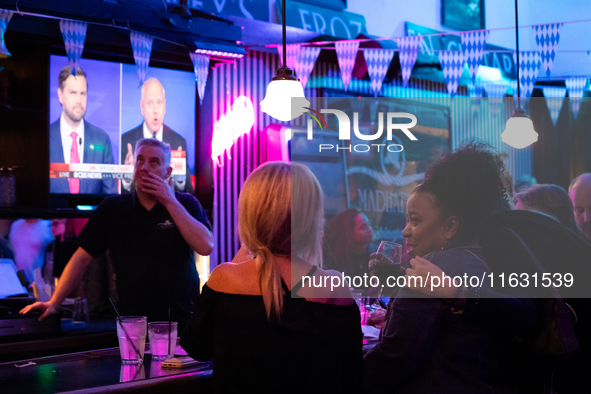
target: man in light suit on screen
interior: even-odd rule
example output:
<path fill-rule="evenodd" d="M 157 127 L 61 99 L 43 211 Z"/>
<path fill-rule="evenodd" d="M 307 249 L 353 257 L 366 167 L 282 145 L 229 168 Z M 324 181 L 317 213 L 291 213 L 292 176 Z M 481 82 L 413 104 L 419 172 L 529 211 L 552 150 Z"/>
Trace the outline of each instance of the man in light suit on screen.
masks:
<path fill-rule="evenodd" d="M 83 163 L 110 164 L 114 163 L 110 138 L 103 130 L 84 120 L 87 100 L 87 86 L 86 75 L 82 69 L 78 68 L 76 76 L 71 75 L 70 67 L 66 66 L 61 71 L 58 77 L 58 98 L 63 108 L 60 118 L 50 125 L 50 163 Z M 72 179 L 59 178 L 50 180 L 50 193 L 91 194 L 112 194 L 117 193 L 116 179 Z"/>

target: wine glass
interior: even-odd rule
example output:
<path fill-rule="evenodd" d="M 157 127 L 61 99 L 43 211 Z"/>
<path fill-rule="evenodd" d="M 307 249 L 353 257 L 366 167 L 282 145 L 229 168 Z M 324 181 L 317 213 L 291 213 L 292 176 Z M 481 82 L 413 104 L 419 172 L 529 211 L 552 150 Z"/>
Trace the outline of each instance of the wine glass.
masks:
<path fill-rule="evenodd" d="M 379 246 L 376 252 L 382 255 L 383 257 L 379 263 L 373 265 L 373 269 L 374 275 L 378 277 L 380 286 L 378 297 L 372 305 L 372 309 L 376 310 L 382 307 L 381 298 L 383 291 L 385 285 L 386 287 L 388 277 L 396 277 L 400 272 L 400 268 L 402 252 L 402 245 L 388 241 L 382 241 Z"/>

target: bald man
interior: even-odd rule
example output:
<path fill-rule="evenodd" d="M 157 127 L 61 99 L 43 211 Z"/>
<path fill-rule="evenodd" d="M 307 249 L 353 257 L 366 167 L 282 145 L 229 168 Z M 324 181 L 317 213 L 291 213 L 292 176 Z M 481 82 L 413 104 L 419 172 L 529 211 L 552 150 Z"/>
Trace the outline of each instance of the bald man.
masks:
<path fill-rule="evenodd" d="M 144 118 L 144 122 L 138 126 L 122 135 L 121 140 L 121 163 L 127 165 L 133 165 L 134 161 L 134 151 L 136 142 L 145 138 L 155 138 L 165 143 L 169 144 L 172 150 L 181 150 L 187 152 L 186 140 L 182 136 L 163 124 L 166 108 L 165 90 L 159 80 L 155 78 L 150 78 L 142 84 L 140 104 L 141 113 Z M 185 176 L 179 175 L 175 175 L 174 190 L 194 194 L 194 190 L 191 181 L 188 162 L 187 163 Z M 122 182 L 122 192 L 125 193 L 131 191 L 131 180 Z"/>
<path fill-rule="evenodd" d="M 589 242 L 591 242 L 591 173 L 584 173 L 574 179 L 569 188 L 569 195 L 574 207 L 574 214 L 576 223 L 580 229 L 585 239 Z"/>

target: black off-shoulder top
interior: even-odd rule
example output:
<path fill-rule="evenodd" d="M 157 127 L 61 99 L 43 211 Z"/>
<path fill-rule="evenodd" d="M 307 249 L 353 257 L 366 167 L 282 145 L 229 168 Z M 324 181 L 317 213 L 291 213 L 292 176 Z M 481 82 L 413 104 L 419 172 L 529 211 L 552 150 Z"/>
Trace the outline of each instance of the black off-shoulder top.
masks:
<path fill-rule="evenodd" d="M 360 324 L 360 313 L 356 304 L 338 305 L 315 302 L 300 298 L 292 297 L 285 285 L 284 303 L 281 318 L 268 320 L 262 296 L 224 293 L 213 290 L 205 284 L 201 294 L 197 299 L 195 311 L 181 337 L 180 344 L 192 358 L 203 361 L 213 359 L 214 368 L 213 373 L 215 392 L 228 392 L 359 392 L 363 373 L 362 344 L 363 335 Z M 294 293 L 299 286 L 293 288 Z"/>

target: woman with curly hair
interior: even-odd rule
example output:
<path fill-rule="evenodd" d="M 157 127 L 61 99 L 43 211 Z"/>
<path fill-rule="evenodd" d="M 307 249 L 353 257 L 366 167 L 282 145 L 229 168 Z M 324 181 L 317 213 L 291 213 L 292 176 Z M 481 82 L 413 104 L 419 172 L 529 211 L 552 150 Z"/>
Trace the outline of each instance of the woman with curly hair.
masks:
<path fill-rule="evenodd" d="M 386 317 L 386 322 L 377 344 L 365 357 L 364 385 L 372 392 L 423 393 L 487 393 L 506 392 L 508 388 L 502 380 L 500 349 L 506 335 L 530 330 L 534 326 L 537 312 L 534 304 L 516 302 L 512 304 L 512 315 L 522 317 L 508 324 L 511 333 L 500 332 L 501 324 L 492 326 L 467 316 L 475 304 L 466 301 L 466 287 L 459 285 L 457 297 L 451 300 L 427 297 L 409 287 L 400 288 L 390 303 Z M 431 263 L 448 276 L 483 277 L 489 271 L 476 235 L 490 215 L 511 209 L 503 183 L 504 166 L 497 154 L 486 144 L 472 142 L 441 158 L 427 169 L 423 183 L 413 191 L 407 202 L 407 224 L 403 232 L 410 250 L 412 269 L 407 269 L 407 279 L 421 263 Z"/>
<path fill-rule="evenodd" d="M 342 212 L 331 219 L 326 227 L 325 235 L 326 243 L 324 250 L 324 268 L 333 269 L 343 273 L 348 276 L 363 276 L 367 271 L 367 264 L 370 254 L 367 246 L 372 242 L 372 228 L 366 215 L 362 214 L 357 209 L 351 208 Z"/>

